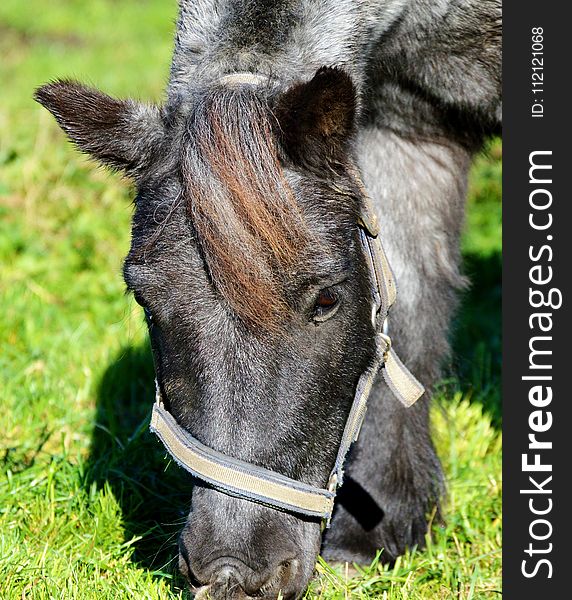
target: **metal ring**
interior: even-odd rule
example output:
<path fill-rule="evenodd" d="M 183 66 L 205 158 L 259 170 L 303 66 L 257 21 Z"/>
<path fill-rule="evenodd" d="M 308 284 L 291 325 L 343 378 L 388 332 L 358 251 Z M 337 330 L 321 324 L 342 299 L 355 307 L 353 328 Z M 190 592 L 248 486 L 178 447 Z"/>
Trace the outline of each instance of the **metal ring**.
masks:
<path fill-rule="evenodd" d="M 390 335 L 389 334 L 389 316 L 386 316 L 386 317 L 382 326 L 382 333 L 386 336 Z"/>

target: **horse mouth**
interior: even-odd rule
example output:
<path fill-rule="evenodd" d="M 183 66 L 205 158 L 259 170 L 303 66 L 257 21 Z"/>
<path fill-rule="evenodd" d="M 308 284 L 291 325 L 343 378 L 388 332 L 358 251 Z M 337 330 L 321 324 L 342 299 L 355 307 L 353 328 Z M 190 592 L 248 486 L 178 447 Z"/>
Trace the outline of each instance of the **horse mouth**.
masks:
<path fill-rule="evenodd" d="M 219 595 L 214 595 L 210 585 L 199 588 L 195 593 L 193 598 L 196 600 L 221 600 L 225 599 L 232 600 L 262 600 L 265 596 L 248 596 L 243 590 L 237 589 L 233 591 L 231 590 L 223 596 Z"/>
<path fill-rule="evenodd" d="M 196 585 L 191 584 L 191 590 L 194 595 L 195 600 L 274 600 L 279 597 L 288 600 L 293 600 L 299 597 L 305 588 L 305 586 L 297 594 L 292 588 L 293 581 L 287 581 L 291 565 L 291 563 L 282 565 L 266 583 L 256 590 L 250 589 L 238 579 L 234 577 L 224 568 L 212 581 L 205 585 Z"/>
<path fill-rule="evenodd" d="M 261 590 L 254 595 L 249 595 L 237 585 L 233 588 L 229 588 L 222 592 L 213 585 L 209 584 L 193 590 L 194 596 L 194 600 L 268 600 L 275 599 L 278 597 L 282 597 L 279 592 L 271 594 L 265 594 L 263 590 Z"/>

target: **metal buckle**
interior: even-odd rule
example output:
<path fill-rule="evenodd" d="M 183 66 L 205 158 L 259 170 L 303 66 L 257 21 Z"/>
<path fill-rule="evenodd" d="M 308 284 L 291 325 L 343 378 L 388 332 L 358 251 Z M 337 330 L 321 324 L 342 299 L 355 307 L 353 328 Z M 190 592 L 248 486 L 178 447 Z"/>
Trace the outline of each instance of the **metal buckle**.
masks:
<path fill-rule="evenodd" d="M 337 490 L 338 484 L 338 477 L 337 472 L 333 472 L 331 475 L 326 489 L 335 495 Z M 330 526 L 332 517 L 332 513 L 328 518 L 322 519 L 321 526 L 321 532 L 322 534 L 326 528 L 327 530 Z"/>
<path fill-rule="evenodd" d="M 378 334 L 381 339 L 383 340 L 386 345 L 386 347 L 383 352 L 383 362 L 385 363 L 387 360 L 390 351 L 392 347 L 392 342 L 391 338 L 387 334 L 382 331 Z"/>

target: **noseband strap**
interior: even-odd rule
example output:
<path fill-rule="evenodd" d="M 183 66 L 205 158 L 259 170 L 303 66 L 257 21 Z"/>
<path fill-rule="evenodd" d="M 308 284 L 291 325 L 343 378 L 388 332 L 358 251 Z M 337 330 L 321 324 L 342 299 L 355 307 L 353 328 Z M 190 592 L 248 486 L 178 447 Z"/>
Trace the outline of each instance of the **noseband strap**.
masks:
<path fill-rule="evenodd" d="M 335 494 L 332 490 L 317 488 L 256 465 L 232 458 L 204 445 L 179 426 L 173 416 L 165 408 L 158 391 L 157 399 L 153 409 L 150 428 L 160 439 L 169 453 L 178 464 L 196 477 L 206 482 L 219 491 L 244 499 L 312 517 L 327 518 L 332 512 Z"/>
<path fill-rule="evenodd" d="M 372 301 L 372 319 L 376 332 L 376 356 L 372 365 L 359 377 L 352 406 L 344 430 L 334 465 L 327 486 L 322 488 L 307 484 L 262 467 L 233 458 L 206 446 L 181 427 L 165 408 L 158 383 L 150 425 L 150 430 L 158 436 L 175 462 L 192 474 L 223 493 L 278 509 L 309 517 L 322 518 L 328 527 L 331 518 L 337 489 L 343 482 L 343 467 L 351 445 L 357 440 L 366 413 L 367 401 L 379 371 L 389 388 L 404 406 L 409 407 L 424 393 L 423 387 L 407 369 L 395 353 L 391 339 L 387 334 L 388 312 L 396 298 L 395 280 L 379 237 L 379 230 L 371 202 L 357 173 L 356 178 L 366 200 L 359 224 L 359 234 L 370 275 Z"/>

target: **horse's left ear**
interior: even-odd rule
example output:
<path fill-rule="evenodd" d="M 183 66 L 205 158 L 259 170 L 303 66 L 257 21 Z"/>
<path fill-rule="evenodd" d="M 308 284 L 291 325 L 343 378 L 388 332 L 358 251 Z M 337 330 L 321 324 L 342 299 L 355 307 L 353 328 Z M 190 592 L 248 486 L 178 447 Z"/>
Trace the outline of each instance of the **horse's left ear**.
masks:
<path fill-rule="evenodd" d="M 294 85 L 277 98 L 274 111 L 280 127 L 280 136 L 287 154 L 293 159 L 309 163 L 318 163 L 324 160 L 339 158 L 344 151 L 354 129 L 357 105 L 357 95 L 355 87 L 349 75 L 339 68 L 322 67 L 310 81 Z"/>
<path fill-rule="evenodd" d="M 148 165 L 157 146 L 163 137 L 163 127 L 159 109 L 155 107 L 143 105 L 131 100 L 118 100 L 99 91 L 70 80 L 59 80 L 37 88 L 34 98 L 52 113 L 61 127 L 72 141 L 79 149 L 105 164 L 134 176 Z"/>

